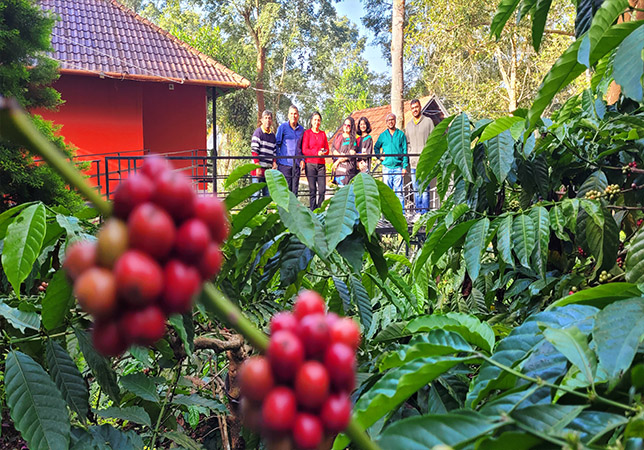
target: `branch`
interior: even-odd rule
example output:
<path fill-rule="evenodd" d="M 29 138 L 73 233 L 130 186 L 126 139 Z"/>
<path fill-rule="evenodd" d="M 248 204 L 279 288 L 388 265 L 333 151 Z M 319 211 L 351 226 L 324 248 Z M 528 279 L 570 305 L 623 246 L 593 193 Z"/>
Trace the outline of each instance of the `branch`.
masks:
<path fill-rule="evenodd" d="M 238 334 L 231 334 L 228 340 L 223 340 L 215 338 L 205 337 L 201 337 L 195 338 L 194 343 L 195 350 L 204 350 L 208 349 L 213 350 L 219 353 L 230 350 L 239 350 L 244 344 L 244 340 L 242 336 Z"/>

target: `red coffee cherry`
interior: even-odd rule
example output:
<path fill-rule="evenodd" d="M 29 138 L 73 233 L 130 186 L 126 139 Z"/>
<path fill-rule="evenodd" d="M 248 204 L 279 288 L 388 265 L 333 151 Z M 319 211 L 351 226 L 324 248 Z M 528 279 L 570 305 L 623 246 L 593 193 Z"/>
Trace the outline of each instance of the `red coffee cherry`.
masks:
<path fill-rule="evenodd" d="M 242 395 L 247 398 L 254 401 L 261 402 L 274 387 L 274 382 L 269 362 L 266 358 L 260 356 L 256 356 L 250 358 L 243 363 L 240 372 L 239 382 Z"/>
<path fill-rule="evenodd" d="M 334 387 L 339 390 L 345 391 L 349 391 L 353 390 L 355 382 L 356 360 L 354 351 L 348 346 L 342 343 L 334 343 L 327 349 L 324 362 Z"/>
<path fill-rule="evenodd" d="M 296 299 L 293 311 L 295 316 L 300 320 L 308 314 L 325 313 L 325 303 L 323 298 L 315 291 L 306 290 L 299 293 Z"/>
<path fill-rule="evenodd" d="M 200 259 L 206 250 L 211 240 L 210 234 L 206 225 L 199 219 L 193 218 L 185 221 L 177 230 L 174 249 L 178 255 L 188 262 Z"/>
<path fill-rule="evenodd" d="M 137 250 L 129 250 L 119 258 L 114 266 L 114 274 L 116 281 L 119 294 L 131 305 L 135 307 L 139 307 L 153 303 L 159 296 L 163 289 L 163 273 L 161 268 L 157 262 L 146 254 Z"/>
<path fill-rule="evenodd" d="M 100 229 L 97 235 L 97 255 L 98 263 L 104 267 L 108 268 L 112 268 L 117 259 L 128 249 L 128 228 L 125 222 L 116 218 L 109 218 Z"/>
<path fill-rule="evenodd" d="M 142 346 L 152 345 L 159 340 L 165 335 L 166 328 L 165 324 L 166 318 L 161 309 L 153 304 L 141 310 L 135 310 L 126 312 L 122 317 L 119 325 L 123 333 L 129 341 Z"/>
<path fill-rule="evenodd" d="M 130 246 L 149 254 L 153 258 L 161 260 L 167 256 L 174 245 L 176 230 L 172 219 L 169 214 L 159 207 L 151 203 L 145 203 L 133 209 L 128 221 Z"/>
<path fill-rule="evenodd" d="M 304 361 L 304 348 L 301 342 L 295 334 L 289 331 L 283 330 L 277 332 L 271 337 L 267 354 L 274 374 L 277 379 L 281 381 L 288 381 L 293 379 L 297 371 Z"/>
<path fill-rule="evenodd" d="M 71 280 L 75 280 L 86 270 L 97 264 L 97 248 L 96 243 L 86 240 L 75 242 L 67 247 L 65 259 L 63 266 L 68 276 Z"/>
<path fill-rule="evenodd" d="M 229 225 L 224 204 L 216 197 L 211 196 L 207 197 L 197 197 L 195 204 L 195 216 L 204 222 L 208 227 L 212 238 L 216 243 L 221 244 L 227 239 L 229 231 Z"/>
<path fill-rule="evenodd" d="M 74 294 L 83 310 L 97 317 L 107 317 L 113 314 L 116 309 L 117 303 L 117 287 L 115 278 L 110 270 L 99 267 L 92 267 L 85 271 L 76 281 L 74 285 Z"/>
<path fill-rule="evenodd" d="M 164 269 L 164 276 L 165 284 L 162 296 L 162 304 L 164 309 L 168 314 L 175 313 L 183 313 L 189 311 L 192 306 L 192 298 L 200 289 L 202 280 L 197 269 L 178 260 L 171 260 L 166 265 Z"/>
<path fill-rule="evenodd" d="M 298 404 L 310 409 L 317 409 L 324 403 L 328 396 L 330 382 L 328 373 L 324 365 L 317 361 L 307 361 L 301 366 L 296 375 L 295 382 L 295 391 Z"/>
<path fill-rule="evenodd" d="M 130 214 L 137 206 L 149 201 L 152 197 L 154 189 L 154 184 L 151 179 L 141 174 L 135 174 L 120 183 L 113 195 L 113 212 L 114 216 L 127 221 Z"/>
<path fill-rule="evenodd" d="M 351 403 L 348 394 L 344 393 L 338 393 L 329 396 L 322 407 L 320 414 L 320 417 L 325 428 L 332 433 L 337 433 L 343 431 L 348 426 L 351 416 Z"/>
<path fill-rule="evenodd" d="M 358 348 L 361 340 L 360 331 L 358 326 L 353 319 L 345 317 L 340 319 L 333 324 L 330 329 L 330 336 L 331 342 L 338 342 L 343 343 L 355 350 Z"/>
<path fill-rule="evenodd" d="M 337 314 L 332 312 L 328 312 L 325 316 L 326 321 L 329 328 L 329 329 L 341 318 Z"/>
<path fill-rule="evenodd" d="M 146 176 L 151 180 L 155 180 L 159 178 L 162 174 L 170 169 L 170 168 L 166 160 L 162 157 L 158 155 L 149 155 L 144 158 L 143 164 L 141 168 L 141 173 Z"/>
<path fill-rule="evenodd" d="M 279 312 L 273 316 L 270 322 L 270 328 L 271 334 L 275 334 L 278 331 L 283 330 L 287 330 L 296 333 L 298 329 L 298 321 L 292 313 L 285 311 L 281 311 L 283 312 Z"/>
<path fill-rule="evenodd" d="M 200 260 L 199 259 L 198 268 L 201 276 L 204 280 L 208 280 L 215 276 L 220 271 L 223 259 L 223 255 L 218 245 L 214 242 L 210 242 Z"/>
<path fill-rule="evenodd" d="M 267 430 L 276 431 L 290 431 L 295 420 L 296 410 L 296 400 L 293 391 L 286 387 L 282 386 L 277 386 L 266 397 L 262 406 L 262 419 L 263 425 Z"/>
<path fill-rule="evenodd" d="M 169 213 L 175 221 L 180 223 L 187 218 L 192 216 L 194 212 L 196 196 L 193 190 L 191 181 L 180 173 L 169 171 L 165 171 L 156 180 L 156 187 L 152 198 L 153 202 L 161 207 Z"/>
<path fill-rule="evenodd" d="M 298 448 L 304 450 L 312 450 L 316 449 L 322 440 L 323 434 L 323 428 L 321 420 L 317 416 L 306 413 L 301 413 L 296 416 L 293 427 L 293 439 L 297 447 Z"/>
<path fill-rule="evenodd" d="M 299 323 L 298 332 L 300 339 L 304 345 L 306 356 L 310 358 L 324 357 L 324 353 L 329 344 L 330 332 L 324 314 L 311 314 L 302 318 Z"/>
<path fill-rule="evenodd" d="M 99 321 L 101 320 L 95 322 L 92 331 L 92 340 L 94 348 L 101 354 L 105 356 L 113 357 L 121 355 L 127 348 L 129 344 L 125 339 L 120 330 L 118 324 L 114 321 Z"/>

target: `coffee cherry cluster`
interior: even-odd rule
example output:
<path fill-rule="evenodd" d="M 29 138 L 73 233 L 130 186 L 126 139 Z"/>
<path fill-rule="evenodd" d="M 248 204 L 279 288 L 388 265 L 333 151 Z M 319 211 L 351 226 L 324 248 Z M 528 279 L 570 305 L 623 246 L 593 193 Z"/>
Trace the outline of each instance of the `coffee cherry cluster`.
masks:
<path fill-rule="evenodd" d="M 610 281 L 610 279 L 613 277 L 605 270 L 601 272 L 599 276 L 599 283 L 604 283 Z"/>
<path fill-rule="evenodd" d="M 590 190 L 586 192 L 585 197 L 587 199 L 591 200 L 595 200 L 601 198 L 603 194 L 602 193 L 602 192 L 595 190 Z"/>
<path fill-rule="evenodd" d="M 212 277 L 219 271 L 222 261 L 220 245 L 227 237 L 229 228 L 223 204 L 215 197 L 197 197 L 188 178 L 170 169 L 163 158 L 153 157 L 145 161 L 140 171 L 121 183 L 114 194 L 113 210 L 114 216 L 106 221 L 99 231 L 96 242 L 81 241 L 70 246 L 67 251 L 64 267 L 74 284 L 74 293 L 81 307 L 95 318 L 92 334 L 93 344 L 100 353 L 107 356 L 117 356 L 132 344 L 151 345 L 163 337 L 167 315 L 191 310 L 193 298 L 200 290 L 203 281 Z"/>
<path fill-rule="evenodd" d="M 622 166 L 622 173 L 627 174 L 631 172 L 633 170 L 631 169 L 637 168 L 637 163 L 633 161 L 634 162 L 629 162 L 626 166 Z"/>
<path fill-rule="evenodd" d="M 242 367 L 239 378 L 242 398 L 242 413 L 245 425 L 253 430 L 261 432 L 268 442 L 291 442 L 299 449 L 316 449 L 324 439 L 329 439 L 347 427 L 351 414 L 351 404 L 349 395 L 355 386 L 356 364 L 356 350 L 360 343 L 360 330 L 351 318 L 341 318 L 332 313 L 325 314 L 325 303 L 320 295 L 312 291 L 303 291 L 298 295 L 292 312 L 282 312 L 275 315 L 270 324 L 271 336 L 266 356 L 256 356 L 248 359 Z"/>
<path fill-rule="evenodd" d="M 621 189 L 619 185 L 615 184 L 611 184 L 606 187 L 604 191 L 604 194 L 611 198 L 620 193 Z"/>

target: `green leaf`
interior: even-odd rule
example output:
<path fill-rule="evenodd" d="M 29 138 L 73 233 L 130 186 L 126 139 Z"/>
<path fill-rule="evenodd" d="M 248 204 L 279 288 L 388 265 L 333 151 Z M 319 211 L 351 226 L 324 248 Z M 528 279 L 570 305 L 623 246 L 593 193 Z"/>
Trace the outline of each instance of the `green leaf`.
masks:
<path fill-rule="evenodd" d="M 593 16 L 592 22 L 587 34 L 583 39 L 588 41 L 587 43 L 588 51 L 579 54 L 578 62 L 588 68 L 592 67 L 589 59 L 591 52 L 594 52 L 597 45 L 608 28 L 610 28 L 629 5 L 628 0 L 604 0 Z"/>
<path fill-rule="evenodd" d="M 545 27 L 545 26 L 552 0 L 537 0 L 536 9 L 532 15 L 533 19 L 532 32 L 532 39 L 533 47 L 537 53 L 539 50 Z"/>
<path fill-rule="evenodd" d="M 430 358 L 415 359 L 401 367 L 390 371 L 381 378 L 367 391 L 360 397 L 355 406 L 353 418 L 361 425 L 366 428 L 374 424 L 377 420 L 396 408 L 418 390 L 454 366 L 466 360 L 465 358 L 450 357 Z"/>
<path fill-rule="evenodd" d="M 204 448 L 201 444 L 195 441 L 189 437 L 184 433 L 176 431 L 171 431 L 163 434 L 163 438 L 164 437 L 174 442 L 179 445 L 186 450 L 203 450 Z"/>
<path fill-rule="evenodd" d="M 522 122 L 526 122 L 524 118 L 517 116 L 506 116 L 499 118 L 490 124 L 486 126 L 478 142 L 483 142 L 497 136 L 505 131 L 509 130 L 512 126 L 516 124 Z"/>
<path fill-rule="evenodd" d="M 51 377 L 55 383 L 71 410 L 76 412 L 81 417 L 86 418 L 89 410 L 89 394 L 87 385 L 80 372 L 68 353 L 61 345 L 49 338 L 46 342 L 46 355 L 47 363 Z"/>
<path fill-rule="evenodd" d="M 328 254 L 332 253 L 338 244 L 353 232 L 354 225 L 358 219 L 358 214 L 355 204 L 355 196 L 352 185 L 347 185 L 338 190 L 333 196 L 330 201 L 326 214 L 324 227 L 326 236 Z"/>
<path fill-rule="evenodd" d="M 349 278 L 349 283 L 351 291 L 351 296 L 354 303 L 358 309 L 358 313 L 362 325 L 365 330 L 369 329 L 371 325 L 373 313 L 372 310 L 371 300 L 360 280 L 352 275 Z"/>
<path fill-rule="evenodd" d="M 409 242 L 409 236 L 408 225 L 403 213 L 401 204 L 393 190 L 380 180 L 375 180 L 380 196 L 380 203 L 383 215 L 388 220 L 408 244 Z"/>
<path fill-rule="evenodd" d="M 587 444 L 591 444 L 601 438 L 602 436 L 618 427 L 623 425 L 628 422 L 628 419 L 622 415 L 596 411 L 582 411 L 573 421 L 568 424 L 561 434 L 563 435 L 572 432 L 578 434 L 581 441 Z"/>
<path fill-rule="evenodd" d="M 445 224 L 440 224 L 432 230 L 430 235 L 423 245 L 423 246 L 414 263 L 414 268 L 413 270 L 414 278 L 418 278 L 421 271 L 430 255 L 431 255 L 439 241 L 443 238 L 447 231 L 447 228 Z"/>
<path fill-rule="evenodd" d="M 373 234 L 381 215 L 381 211 L 380 196 L 377 184 L 373 178 L 369 175 L 361 172 L 357 176 L 353 178 L 352 183 L 356 199 L 356 207 L 360 216 L 360 220 L 364 226 L 367 233 L 368 239 Z"/>
<path fill-rule="evenodd" d="M 508 264 L 512 265 L 514 268 L 514 261 L 512 255 L 512 220 L 513 218 L 511 214 L 506 214 L 508 215 L 502 216 L 495 220 L 499 222 L 497 229 L 497 249 L 502 260 Z"/>
<path fill-rule="evenodd" d="M 265 171 L 266 184 L 268 185 L 270 196 L 277 205 L 288 212 L 290 204 L 290 191 L 284 175 L 276 169 L 270 169 Z"/>
<path fill-rule="evenodd" d="M 0 214 L 0 240 L 4 239 L 6 235 L 7 227 L 13 222 L 14 216 L 27 207 L 39 203 L 34 202 L 30 202 L 17 205 L 1 213 Z"/>
<path fill-rule="evenodd" d="M 531 108 L 528 113 L 528 131 L 532 130 L 536 125 L 544 111 L 558 92 L 570 83 L 586 70 L 586 66 L 577 63 L 577 53 L 582 40 L 577 40 L 562 54 L 545 77 L 541 84 Z M 594 65 L 602 57 L 620 44 L 624 38 L 641 24 L 635 22 L 623 22 L 608 28 L 589 56 L 590 65 Z"/>
<path fill-rule="evenodd" d="M 4 377 L 6 401 L 15 427 L 26 441 L 32 450 L 68 450 L 70 441 L 70 426 L 69 415 L 64 401 L 60 393 L 44 369 L 30 357 L 18 351 L 11 351 L 7 354 Z"/>
<path fill-rule="evenodd" d="M 471 132 L 469 119 L 465 113 L 460 113 L 453 121 L 448 131 L 448 148 L 454 162 L 466 181 L 473 182 L 473 156 L 471 148 Z"/>
<path fill-rule="evenodd" d="M 514 419 L 519 426 L 527 431 L 540 435 L 556 435 L 582 412 L 587 406 L 548 404 L 539 404 L 516 410 L 510 413 L 511 418 Z"/>
<path fill-rule="evenodd" d="M 116 374 L 112 368 L 108 360 L 96 352 L 87 333 L 74 327 L 74 331 L 78 341 L 80 349 L 84 356 L 87 363 L 103 391 L 118 405 L 120 401 L 120 391 L 116 379 Z"/>
<path fill-rule="evenodd" d="M 412 334 L 406 330 L 407 321 L 392 322 L 373 338 L 373 342 L 382 342 L 392 340 L 396 340 L 402 337 L 410 336 L 408 335 Z"/>
<path fill-rule="evenodd" d="M 477 279 L 480 271 L 481 263 L 481 255 L 486 247 L 486 240 L 490 223 L 489 219 L 486 217 L 479 220 L 468 230 L 464 245 L 464 254 L 465 264 L 470 277 L 474 281 Z"/>
<path fill-rule="evenodd" d="M 454 117 L 453 115 L 442 120 L 433 130 L 429 136 L 422 151 L 417 164 L 416 175 L 420 191 L 426 190 L 431 180 L 430 175 L 443 156 L 447 149 L 447 139 L 446 132 Z"/>
<path fill-rule="evenodd" d="M 160 399 L 158 394 L 156 385 L 152 379 L 142 373 L 134 373 L 121 377 L 120 382 L 123 388 L 144 399 L 152 402 L 159 403 Z"/>
<path fill-rule="evenodd" d="M 437 314 L 420 316 L 410 321 L 407 325 L 406 330 L 412 333 L 427 332 L 435 329 L 439 329 L 456 332 L 468 342 L 475 345 L 488 352 L 491 352 L 494 346 L 495 338 L 493 330 L 486 322 L 482 322 L 474 316 L 461 313 L 451 312 L 441 316 Z"/>
<path fill-rule="evenodd" d="M 243 177 L 248 175 L 252 171 L 261 167 L 257 164 L 253 163 L 247 163 L 242 165 L 235 168 L 230 174 L 227 178 L 224 185 L 224 189 L 228 189 L 237 181 Z"/>
<path fill-rule="evenodd" d="M 487 417 L 475 411 L 462 410 L 452 413 L 436 415 L 428 415 L 412 417 L 400 420 L 387 427 L 381 434 L 377 442 L 381 448 L 391 450 L 426 450 L 438 446 L 449 446 L 453 448 L 459 448 L 496 429 L 505 425 L 502 421 Z"/>
<path fill-rule="evenodd" d="M 40 330 L 40 316 L 34 312 L 28 312 L 13 308 L 6 304 L 0 299 L 0 316 L 4 317 L 13 327 L 24 333 L 26 328 L 36 330 Z"/>
<path fill-rule="evenodd" d="M 64 270 L 59 270 L 53 276 L 49 284 L 44 298 L 42 302 L 42 321 L 44 328 L 50 331 L 62 325 L 64 319 L 73 304 L 72 286 L 67 279 Z"/>
<path fill-rule="evenodd" d="M 538 262 L 539 272 L 544 280 L 546 276 L 546 266 L 548 259 L 548 253 L 550 237 L 550 219 L 549 212 L 543 206 L 536 206 L 531 209 L 529 214 L 535 226 L 535 246 L 534 251 Z"/>
<path fill-rule="evenodd" d="M 490 26 L 490 35 L 495 37 L 499 39 L 505 25 L 509 19 L 515 11 L 521 0 L 501 0 L 500 4 L 498 5 L 497 10 Z"/>
<path fill-rule="evenodd" d="M 584 221 L 585 226 L 586 242 L 591 253 L 596 259 L 596 267 L 600 270 L 609 270 L 614 266 L 619 246 L 619 234 L 620 230 L 611 213 L 607 208 L 602 206 L 599 212 L 601 220 L 596 216 L 592 216 L 594 220 L 588 220 Z M 585 211 L 590 211 L 585 207 L 591 202 L 583 201 L 581 203 Z M 600 220 L 603 224 L 599 224 Z"/>
<path fill-rule="evenodd" d="M 560 240 L 570 241 L 570 238 L 565 231 L 565 227 L 567 222 L 567 219 L 565 215 L 563 206 L 558 204 L 552 207 L 549 212 L 549 217 L 552 229 Z"/>
<path fill-rule="evenodd" d="M 642 51 L 644 48 L 644 26 L 640 26 L 623 41 L 617 50 L 614 60 L 613 76 L 616 83 L 622 87 L 622 91 L 624 95 L 636 101 L 641 102 L 643 98 L 642 79 L 644 71 L 644 61 L 642 61 Z"/>
<path fill-rule="evenodd" d="M 558 329 L 546 327 L 543 331 L 544 337 L 573 364 L 578 367 L 591 385 L 594 384 L 594 379 L 597 368 L 597 356 L 593 353 L 588 344 L 587 335 L 583 334 L 578 328 L 573 326 L 567 329 Z"/>
<path fill-rule="evenodd" d="M 266 208 L 267 205 L 271 203 L 271 197 L 262 197 L 253 201 L 252 201 L 238 212 L 232 216 L 231 223 L 231 237 L 238 233 L 254 218 L 262 211 Z"/>
<path fill-rule="evenodd" d="M 144 448 L 143 442 L 140 436 L 133 430 L 125 432 L 115 428 L 109 424 L 104 424 L 100 426 L 93 426 L 89 428 L 89 433 L 85 432 L 71 450 L 140 450 Z"/>
<path fill-rule="evenodd" d="M 172 403 L 174 404 L 186 406 L 196 406 L 209 409 L 211 411 L 217 413 L 227 413 L 227 409 L 225 405 L 219 401 L 214 400 L 203 397 L 198 394 L 192 394 L 190 395 L 177 395 L 172 399 Z"/>
<path fill-rule="evenodd" d="M 224 204 L 227 210 L 230 211 L 238 205 L 247 199 L 251 198 L 251 196 L 265 187 L 265 183 L 253 183 L 249 185 L 242 188 L 233 190 L 229 194 L 224 200 Z"/>
<path fill-rule="evenodd" d="M 432 356 L 439 356 L 462 352 L 471 352 L 472 348 L 463 337 L 457 333 L 441 329 L 434 329 L 426 334 L 414 336 L 408 344 L 401 345 L 399 349 L 386 353 L 383 357 L 379 365 L 379 369 L 383 371 L 394 367 L 398 367 L 416 358 L 424 358 Z"/>
<path fill-rule="evenodd" d="M 607 306 L 597 314 L 593 331 L 593 340 L 595 348 L 601 367 L 605 369 L 611 382 L 616 382 L 631 365 L 644 333 L 644 298 L 640 297 L 613 303 Z"/>
<path fill-rule="evenodd" d="M 601 170 L 597 170 L 590 175 L 582 184 L 579 189 L 577 196 L 579 199 L 583 199 L 585 197 L 586 193 L 592 190 L 603 192 L 608 185 L 607 179 L 605 174 Z"/>
<path fill-rule="evenodd" d="M 79 218 L 72 216 L 67 216 L 60 214 L 56 214 L 56 222 L 64 229 L 66 233 L 68 238 L 79 236 L 84 234 L 84 231 L 80 224 Z"/>
<path fill-rule="evenodd" d="M 194 350 L 194 337 L 195 331 L 191 313 L 187 313 L 183 314 L 174 314 L 169 317 L 168 321 L 176 331 L 180 338 L 188 355 L 192 354 Z"/>
<path fill-rule="evenodd" d="M 1 256 L 2 266 L 7 278 L 18 297 L 20 293 L 20 286 L 30 273 L 39 254 L 44 238 L 46 230 L 46 211 L 43 204 L 34 204 L 21 212 L 8 227 Z"/>
<path fill-rule="evenodd" d="M 503 183 L 511 169 L 514 161 L 514 141 L 509 131 L 506 130 L 491 138 L 486 145 L 490 167 L 500 185 Z"/>
<path fill-rule="evenodd" d="M 144 408 L 139 406 L 129 406 L 127 407 L 110 407 L 105 409 L 99 410 L 94 409 L 93 412 L 101 417 L 109 419 L 118 419 L 145 425 L 151 427 L 152 425 L 150 417 Z"/>
<path fill-rule="evenodd" d="M 317 216 L 299 202 L 296 196 L 289 191 L 289 197 L 290 201 L 288 209 L 278 208 L 281 219 L 291 232 L 307 247 L 315 251 L 320 257 L 325 258 L 328 253 L 324 229 Z"/>
<path fill-rule="evenodd" d="M 602 308 L 616 301 L 633 297 L 640 296 L 642 293 L 635 284 L 620 282 L 614 282 L 600 285 L 587 289 L 585 289 L 563 298 L 550 305 L 547 309 L 563 306 L 570 304 L 580 304 L 593 306 L 598 308 Z"/>
<path fill-rule="evenodd" d="M 460 223 L 447 231 L 436 245 L 432 254 L 432 263 L 436 264 L 442 255 L 443 255 L 455 245 L 468 231 L 476 222 L 476 220 L 471 220 L 469 221 Z"/>
<path fill-rule="evenodd" d="M 522 265 L 527 268 L 531 268 L 529 259 L 535 246 L 535 227 L 534 222 L 528 214 L 520 214 L 514 218 L 512 229 L 512 239 L 514 243 L 514 248 L 518 258 Z"/>
<path fill-rule="evenodd" d="M 476 448 L 478 450 L 497 450 L 502 449 L 523 450 L 529 450 L 535 448 L 539 444 L 543 442 L 540 438 L 523 432 L 513 431 L 508 431 L 501 434 L 497 437 L 488 436 L 479 442 Z"/>
<path fill-rule="evenodd" d="M 626 280 L 630 283 L 637 284 L 644 284 L 644 229 L 640 229 L 632 239 L 631 244 L 625 259 Z"/>

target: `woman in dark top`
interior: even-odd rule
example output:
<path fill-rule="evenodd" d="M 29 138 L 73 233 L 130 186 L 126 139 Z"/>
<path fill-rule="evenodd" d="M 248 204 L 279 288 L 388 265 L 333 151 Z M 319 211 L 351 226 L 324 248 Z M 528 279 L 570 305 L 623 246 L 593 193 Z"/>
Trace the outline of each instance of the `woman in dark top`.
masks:
<path fill-rule="evenodd" d="M 352 117 L 348 117 L 343 124 L 343 133 L 336 138 L 334 142 L 334 149 L 333 154 L 339 156 L 335 161 L 332 168 L 335 175 L 335 182 L 340 186 L 347 185 L 350 181 L 357 173 L 355 158 L 351 158 L 341 157 L 344 155 L 356 155 L 356 131 L 355 122 Z"/>
<path fill-rule="evenodd" d="M 316 110 L 311 117 L 311 128 L 306 130 L 303 135 L 302 146 L 302 153 L 307 156 L 306 161 L 306 175 L 309 186 L 309 191 L 310 209 L 314 210 L 320 207 L 325 198 L 326 184 L 326 169 L 324 155 L 328 155 L 329 149 L 327 138 L 325 133 L 320 129 L 321 121 L 321 115 Z"/>
<path fill-rule="evenodd" d="M 362 172 L 369 172 L 370 170 L 371 155 L 373 155 L 373 140 L 370 134 L 371 132 L 371 126 L 369 120 L 365 117 L 361 117 L 358 122 L 357 129 L 357 133 L 358 137 L 357 142 L 357 153 L 369 155 L 367 158 L 358 160 L 358 170 Z"/>

